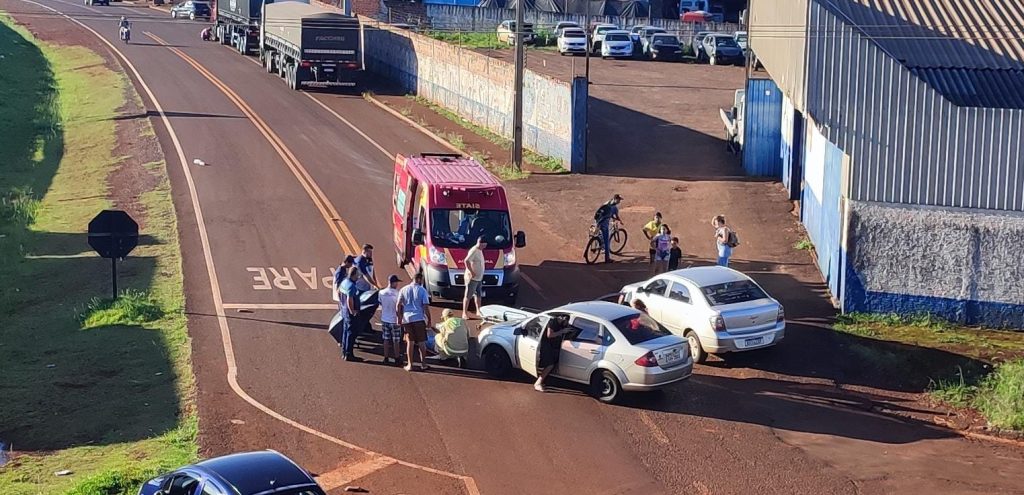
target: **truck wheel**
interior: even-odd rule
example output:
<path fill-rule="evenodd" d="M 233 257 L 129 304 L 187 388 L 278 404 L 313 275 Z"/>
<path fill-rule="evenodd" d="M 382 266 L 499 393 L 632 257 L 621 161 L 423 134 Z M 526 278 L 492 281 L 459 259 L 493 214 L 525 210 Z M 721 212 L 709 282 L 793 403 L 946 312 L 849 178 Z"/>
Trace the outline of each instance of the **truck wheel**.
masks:
<path fill-rule="evenodd" d="M 275 72 L 274 67 L 274 56 L 273 52 L 264 52 L 264 65 L 266 70 L 268 74 L 272 74 Z"/>
<path fill-rule="evenodd" d="M 230 33 L 225 26 L 218 26 L 218 40 L 221 45 L 225 46 L 229 45 L 230 41 Z"/>

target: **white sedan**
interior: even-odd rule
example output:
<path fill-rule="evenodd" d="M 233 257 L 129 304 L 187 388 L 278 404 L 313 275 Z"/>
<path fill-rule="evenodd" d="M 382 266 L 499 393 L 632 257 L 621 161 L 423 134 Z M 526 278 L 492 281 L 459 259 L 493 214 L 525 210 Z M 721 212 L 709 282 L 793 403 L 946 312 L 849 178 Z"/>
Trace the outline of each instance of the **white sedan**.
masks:
<path fill-rule="evenodd" d="M 690 377 L 694 365 L 686 341 L 670 332 L 651 318 L 629 307 L 602 301 L 592 301 L 566 305 L 538 314 L 503 306 L 492 305 L 481 307 L 482 316 L 495 324 L 479 332 L 478 341 L 485 368 L 490 375 L 502 377 L 517 367 L 536 377 L 541 334 L 552 317 L 568 315 L 574 331 L 562 341 L 559 363 L 551 375 L 570 381 L 589 385 L 592 395 L 604 402 L 614 402 L 626 391 L 645 391 L 657 389 Z"/>
<path fill-rule="evenodd" d="M 561 55 L 570 54 L 585 54 L 587 50 L 587 34 L 582 28 L 573 28 L 569 27 L 562 30 L 557 39 L 557 46 L 558 50 Z"/>
<path fill-rule="evenodd" d="M 696 362 L 704 362 L 708 353 L 718 354 L 751 350 L 775 345 L 785 337 L 785 314 L 782 305 L 770 296 L 754 281 L 738 271 L 718 266 L 708 266 L 682 269 L 658 275 L 648 280 L 623 287 L 620 297 L 622 302 L 629 304 L 637 298 L 645 304 L 651 316 L 674 333 L 688 339 L 692 356 Z"/>

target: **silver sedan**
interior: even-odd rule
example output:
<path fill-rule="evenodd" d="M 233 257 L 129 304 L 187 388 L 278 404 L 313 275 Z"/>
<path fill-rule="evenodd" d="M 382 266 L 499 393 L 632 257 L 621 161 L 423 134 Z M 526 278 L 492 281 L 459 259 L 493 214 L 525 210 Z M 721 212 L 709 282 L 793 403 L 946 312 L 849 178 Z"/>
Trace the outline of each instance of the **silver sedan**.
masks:
<path fill-rule="evenodd" d="M 603 402 L 616 402 L 624 391 L 647 391 L 657 389 L 690 377 L 694 365 L 686 340 L 674 335 L 650 317 L 630 307 L 602 301 L 593 301 L 566 305 L 538 314 L 502 306 L 486 306 L 480 309 L 483 316 L 494 324 L 480 332 L 478 339 L 486 371 L 495 376 L 505 376 L 517 367 L 536 377 L 541 335 L 548 322 L 555 317 L 566 314 L 574 331 L 562 341 L 560 359 L 552 375 L 570 381 L 589 385 L 591 394 Z"/>

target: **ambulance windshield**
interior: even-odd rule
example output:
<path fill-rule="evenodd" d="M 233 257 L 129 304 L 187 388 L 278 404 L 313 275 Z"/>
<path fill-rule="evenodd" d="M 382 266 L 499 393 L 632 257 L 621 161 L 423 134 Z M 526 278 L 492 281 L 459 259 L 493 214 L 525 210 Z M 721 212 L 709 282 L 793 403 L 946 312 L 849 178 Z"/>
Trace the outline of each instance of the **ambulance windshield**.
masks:
<path fill-rule="evenodd" d="M 483 236 L 487 244 L 487 248 L 510 248 L 512 240 L 510 220 L 508 212 L 496 210 L 442 209 L 434 209 L 431 213 L 431 239 L 435 247 L 442 248 L 461 248 L 468 249 L 474 245 L 477 238 Z"/>

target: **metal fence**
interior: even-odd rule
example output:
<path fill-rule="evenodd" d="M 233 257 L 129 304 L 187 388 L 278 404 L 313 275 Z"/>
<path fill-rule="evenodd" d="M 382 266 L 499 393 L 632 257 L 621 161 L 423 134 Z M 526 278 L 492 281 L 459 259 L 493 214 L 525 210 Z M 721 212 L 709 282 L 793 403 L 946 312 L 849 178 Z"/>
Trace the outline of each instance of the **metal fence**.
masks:
<path fill-rule="evenodd" d="M 501 21 L 515 19 L 515 11 L 511 9 L 472 7 L 452 5 L 425 4 L 426 18 L 421 20 L 418 15 L 409 15 L 397 9 L 393 12 L 386 10 L 381 12 L 381 19 L 387 22 L 415 24 L 419 27 L 440 30 L 466 32 L 483 32 L 494 31 Z M 568 21 L 575 22 L 582 26 L 598 23 L 608 23 L 623 27 L 639 25 L 647 25 L 661 28 L 682 38 L 693 35 L 696 31 L 712 31 L 732 34 L 743 28 L 737 23 L 684 23 L 676 19 L 667 19 L 640 17 L 624 17 L 559 13 L 530 10 L 526 10 L 524 20 L 534 24 L 534 30 L 551 30 L 559 22 Z"/>

